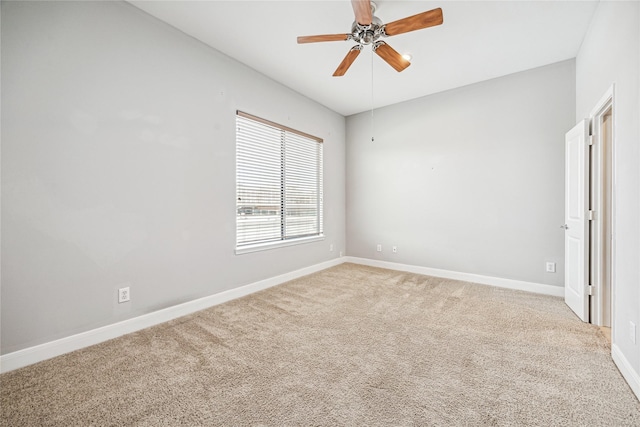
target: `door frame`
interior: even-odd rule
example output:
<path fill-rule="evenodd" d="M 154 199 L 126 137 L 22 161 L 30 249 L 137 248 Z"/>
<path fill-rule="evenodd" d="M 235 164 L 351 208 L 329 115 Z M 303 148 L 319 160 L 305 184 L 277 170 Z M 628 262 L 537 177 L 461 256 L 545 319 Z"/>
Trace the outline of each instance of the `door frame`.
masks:
<path fill-rule="evenodd" d="M 610 222 L 611 241 L 610 246 L 610 296 L 606 298 L 603 284 L 605 271 L 606 253 L 603 246 L 606 223 L 602 221 L 594 221 L 592 230 L 594 235 L 590 242 L 591 247 L 590 264 L 590 275 L 594 291 L 590 305 L 590 323 L 600 326 L 604 326 L 604 305 L 609 299 L 612 334 L 612 341 L 614 336 L 613 329 L 615 329 L 615 299 L 616 281 L 615 266 L 616 252 L 615 247 L 616 225 L 616 161 L 615 151 L 616 147 L 615 104 L 615 83 L 603 95 L 590 114 L 590 129 L 592 137 L 591 155 L 594 160 L 591 164 L 592 184 L 595 188 L 591 188 L 591 209 L 595 211 L 595 217 L 599 219 L 606 206 L 604 187 L 606 182 L 606 174 L 609 174 L 611 207 L 610 217 L 605 220 Z M 611 115 L 611 125 L 610 150 L 602 142 L 602 133 L 603 121 L 609 110 Z M 605 168 L 606 164 L 610 168 Z"/>

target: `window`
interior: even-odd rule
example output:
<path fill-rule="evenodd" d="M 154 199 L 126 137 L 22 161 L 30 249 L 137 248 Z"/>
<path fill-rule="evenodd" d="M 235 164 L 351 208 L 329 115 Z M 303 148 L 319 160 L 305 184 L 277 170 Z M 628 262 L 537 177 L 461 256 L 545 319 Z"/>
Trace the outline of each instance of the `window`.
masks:
<path fill-rule="evenodd" d="M 317 239 L 323 236 L 323 209 L 322 169 L 323 147 L 321 139 L 239 111 L 236 116 L 236 253 L 240 253 Z"/>

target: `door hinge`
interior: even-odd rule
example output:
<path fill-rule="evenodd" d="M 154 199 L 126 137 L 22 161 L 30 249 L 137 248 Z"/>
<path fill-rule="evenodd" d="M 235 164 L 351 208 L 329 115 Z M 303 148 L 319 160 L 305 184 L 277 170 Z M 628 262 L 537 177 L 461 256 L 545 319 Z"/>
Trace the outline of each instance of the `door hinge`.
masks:
<path fill-rule="evenodd" d="M 589 146 L 590 146 L 594 145 L 594 139 L 593 135 L 589 135 L 588 140 L 588 142 Z"/>
<path fill-rule="evenodd" d="M 592 285 L 588 285 L 588 289 L 587 289 L 589 297 L 590 296 L 594 295 L 594 286 Z"/>
<path fill-rule="evenodd" d="M 593 221 L 595 218 L 595 211 L 593 210 L 589 210 L 588 213 L 588 220 Z"/>

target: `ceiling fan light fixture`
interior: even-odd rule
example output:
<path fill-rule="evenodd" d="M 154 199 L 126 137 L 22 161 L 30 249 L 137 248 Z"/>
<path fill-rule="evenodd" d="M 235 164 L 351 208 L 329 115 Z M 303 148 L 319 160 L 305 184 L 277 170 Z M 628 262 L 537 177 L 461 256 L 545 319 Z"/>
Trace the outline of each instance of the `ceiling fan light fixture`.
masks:
<path fill-rule="evenodd" d="M 409 53 L 406 53 L 402 54 L 402 56 L 405 60 L 410 61 L 412 60 L 412 55 Z"/>

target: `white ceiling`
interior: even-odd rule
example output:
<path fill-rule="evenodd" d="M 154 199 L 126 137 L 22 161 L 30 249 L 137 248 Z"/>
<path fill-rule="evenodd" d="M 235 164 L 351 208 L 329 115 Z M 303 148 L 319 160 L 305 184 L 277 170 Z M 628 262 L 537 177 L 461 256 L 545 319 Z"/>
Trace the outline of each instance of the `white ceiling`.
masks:
<path fill-rule="evenodd" d="M 350 32 L 353 11 L 349 0 L 317 1 L 306 0 L 288 1 L 184 1 L 138 1 L 130 1 L 137 7 L 279 82 L 345 116 L 466 85 L 575 57 L 598 1 L 412 1 L 378 0 L 376 15 L 385 23 L 438 7 L 443 9 L 444 25 L 387 38 L 386 42 L 399 52 L 413 54 L 412 65 L 399 74 L 366 47 L 344 77 L 332 77 L 333 72 L 354 43 L 349 41 L 331 42 L 297 45 L 296 36 Z"/>

